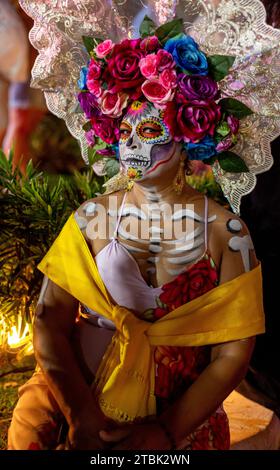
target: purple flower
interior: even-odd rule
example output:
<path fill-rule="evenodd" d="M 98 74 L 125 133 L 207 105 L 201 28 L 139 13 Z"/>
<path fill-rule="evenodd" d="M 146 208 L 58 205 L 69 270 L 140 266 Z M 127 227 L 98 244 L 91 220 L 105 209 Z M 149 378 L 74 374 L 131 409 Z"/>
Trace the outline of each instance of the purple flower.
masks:
<path fill-rule="evenodd" d="M 192 75 L 180 74 L 178 78 L 178 85 L 181 92 L 185 97 L 186 99 L 191 101 L 196 100 L 211 100 L 215 99 L 218 91 L 218 87 L 216 82 L 211 78 L 207 76 L 197 75 Z"/>
<path fill-rule="evenodd" d="M 78 100 L 83 111 L 88 119 L 95 117 L 100 115 L 100 112 L 96 98 L 89 92 L 80 92 L 78 95 Z"/>
<path fill-rule="evenodd" d="M 227 137 L 221 141 L 219 143 L 216 147 L 216 151 L 218 152 L 222 152 L 228 150 L 233 145 L 232 138 L 233 137 L 229 136 Z"/>
<path fill-rule="evenodd" d="M 115 154 L 114 149 L 106 147 L 108 148 L 98 150 L 96 153 L 99 155 L 105 156 L 107 157 L 111 156 L 115 156 Z"/>
<path fill-rule="evenodd" d="M 229 126 L 231 131 L 234 135 L 237 134 L 237 133 L 239 129 L 239 119 L 234 116 L 230 115 L 227 118 L 227 123 Z"/>
<path fill-rule="evenodd" d="M 85 132 L 85 136 L 88 144 L 91 148 L 92 147 L 95 145 L 95 135 L 93 129 L 88 130 L 90 131 Z"/>

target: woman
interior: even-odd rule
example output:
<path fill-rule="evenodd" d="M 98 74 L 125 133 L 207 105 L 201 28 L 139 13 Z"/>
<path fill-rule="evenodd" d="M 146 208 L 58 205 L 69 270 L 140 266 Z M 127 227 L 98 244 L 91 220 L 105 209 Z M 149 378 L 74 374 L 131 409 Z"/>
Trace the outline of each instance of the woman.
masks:
<path fill-rule="evenodd" d="M 184 167 L 190 165 L 182 143 L 175 141 L 164 120 L 164 113 L 145 100 L 132 103 L 120 125 L 120 163 L 124 173 L 138 175 L 129 191 L 122 190 L 100 196 L 83 204 L 53 246 L 39 268 L 46 274 L 37 309 L 34 327 L 34 347 L 40 370 L 22 388 L 9 433 L 9 449 L 55 449 L 58 444 L 62 414 L 68 424 L 67 448 L 76 449 L 229 449 L 229 426 L 222 402 L 245 375 L 254 345 L 254 335 L 264 330 L 259 295 L 259 277 L 247 281 L 258 269 L 254 252 L 246 226 L 240 219 L 188 186 L 185 181 Z M 84 273 L 88 268 L 102 291 L 104 285 L 111 310 L 102 307 L 105 301 L 98 291 L 84 287 Z M 189 323 L 187 316 L 177 316 L 173 324 L 171 319 L 189 306 L 204 300 Z M 84 242 L 85 263 L 69 248 L 77 235 L 77 251 Z M 151 352 L 147 353 L 146 336 L 150 339 Z M 95 301 L 99 306 L 99 312 L 91 308 Z M 210 298 L 217 303 L 211 312 Z M 145 366 L 154 373 L 145 376 Z M 134 420 L 127 419 L 136 408 Z M 142 407 L 146 395 L 147 405 L 143 412 Z M 115 375 L 122 368 L 119 382 Z M 173 327 L 177 340 L 171 338 Z M 188 340 L 188 329 L 193 331 Z M 157 335 L 164 337 L 162 344 Z M 82 310 L 78 315 L 79 302 Z M 222 314 L 216 317 L 219 308 Z"/>

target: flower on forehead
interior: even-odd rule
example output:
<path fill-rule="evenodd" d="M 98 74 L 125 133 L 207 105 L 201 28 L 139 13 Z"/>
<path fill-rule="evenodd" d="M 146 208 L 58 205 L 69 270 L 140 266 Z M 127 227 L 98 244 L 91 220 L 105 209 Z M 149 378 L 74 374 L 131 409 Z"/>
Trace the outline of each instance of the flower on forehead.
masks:
<path fill-rule="evenodd" d="M 149 103 L 146 101 L 134 100 L 129 107 L 128 112 L 127 110 L 127 115 L 130 116 L 136 117 L 141 115 L 148 109 Z"/>

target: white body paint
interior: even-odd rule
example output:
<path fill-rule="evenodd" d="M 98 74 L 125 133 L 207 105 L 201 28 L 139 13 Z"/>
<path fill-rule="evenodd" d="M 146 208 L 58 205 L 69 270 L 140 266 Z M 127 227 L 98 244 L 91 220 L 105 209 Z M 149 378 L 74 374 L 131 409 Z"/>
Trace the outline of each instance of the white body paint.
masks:
<path fill-rule="evenodd" d="M 46 276 L 44 276 L 40 293 L 37 305 L 43 305 L 44 303 L 45 292 L 46 292 L 49 281 L 48 277 Z"/>
<path fill-rule="evenodd" d="M 230 239 L 228 243 L 230 249 L 234 251 L 240 251 L 245 270 L 245 272 L 251 271 L 250 270 L 250 250 L 254 250 L 254 248 L 253 243 L 250 236 L 246 235 L 242 237 L 235 236 Z"/>

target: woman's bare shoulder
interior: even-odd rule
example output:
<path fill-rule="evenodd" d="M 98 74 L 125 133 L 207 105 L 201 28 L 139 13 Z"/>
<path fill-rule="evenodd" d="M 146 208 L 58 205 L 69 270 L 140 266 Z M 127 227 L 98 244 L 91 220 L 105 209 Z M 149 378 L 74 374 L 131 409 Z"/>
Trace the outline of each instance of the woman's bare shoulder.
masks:
<path fill-rule="evenodd" d="M 75 219 L 79 227 L 86 238 L 86 230 L 89 223 L 90 222 L 97 217 L 104 217 L 104 223 L 106 223 L 106 219 L 108 211 L 111 208 L 116 210 L 120 207 L 120 202 L 122 199 L 124 191 L 118 191 L 108 194 L 100 194 L 93 198 L 87 200 L 81 204 L 79 208 L 74 212 Z"/>

